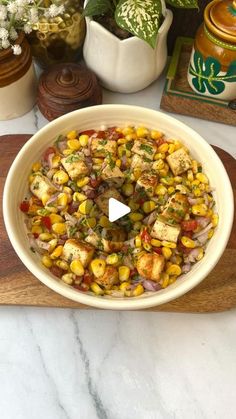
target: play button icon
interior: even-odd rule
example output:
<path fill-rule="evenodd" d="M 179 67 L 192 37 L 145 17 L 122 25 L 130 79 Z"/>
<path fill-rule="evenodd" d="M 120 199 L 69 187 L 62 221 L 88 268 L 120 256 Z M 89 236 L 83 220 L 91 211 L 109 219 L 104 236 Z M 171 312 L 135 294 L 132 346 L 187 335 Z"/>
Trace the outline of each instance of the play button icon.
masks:
<path fill-rule="evenodd" d="M 131 210 L 128 206 L 117 200 L 113 198 L 111 198 L 109 199 L 108 208 L 109 222 L 114 222 L 131 212 Z"/>

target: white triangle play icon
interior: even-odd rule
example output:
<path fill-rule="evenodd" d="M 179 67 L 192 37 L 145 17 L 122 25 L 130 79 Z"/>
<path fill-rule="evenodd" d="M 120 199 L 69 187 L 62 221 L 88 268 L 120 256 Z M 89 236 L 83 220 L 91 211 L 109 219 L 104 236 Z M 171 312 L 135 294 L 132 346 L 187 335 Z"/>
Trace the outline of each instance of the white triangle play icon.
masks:
<path fill-rule="evenodd" d="M 131 209 L 127 206 L 119 201 L 113 198 L 110 198 L 109 201 L 109 205 L 108 209 L 109 213 L 109 221 L 112 222 L 113 222 L 119 219 L 127 214 L 131 212 Z"/>

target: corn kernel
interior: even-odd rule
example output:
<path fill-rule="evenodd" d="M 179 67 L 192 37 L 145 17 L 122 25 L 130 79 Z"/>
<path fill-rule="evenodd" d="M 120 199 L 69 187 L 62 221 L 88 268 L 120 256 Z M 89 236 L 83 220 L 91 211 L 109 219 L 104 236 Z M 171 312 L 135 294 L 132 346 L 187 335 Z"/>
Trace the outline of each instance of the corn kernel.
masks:
<path fill-rule="evenodd" d="M 117 144 L 120 144 L 118 145 L 122 144 L 126 144 L 127 140 L 126 138 L 120 138 L 117 140 Z"/>
<path fill-rule="evenodd" d="M 78 201 L 80 202 L 81 200 L 81 202 L 87 199 L 87 196 L 85 194 L 77 192 L 74 192 L 73 197 L 73 201 L 76 201 L 74 202 Z"/>
<path fill-rule="evenodd" d="M 171 249 L 166 247 L 162 247 L 161 250 L 163 255 L 166 260 L 170 259 L 170 258 L 172 255 L 172 251 Z"/>
<path fill-rule="evenodd" d="M 160 247 L 161 245 L 161 241 L 156 239 L 151 239 L 151 242 L 150 242 L 152 246 L 156 247 Z"/>
<path fill-rule="evenodd" d="M 32 218 L 32 225 L 41 225 L 41 217 L 40 216 L 36 216 Z"/>
<path fill-rule="evenodd" d="M 128 141 L 136 140 L 137 138 L 137 137 L 136 133 L 130 133 L 132 134 L 127 134 L 125 137 L 127 140 Z"/>
<path fill-rule="evenodd" d="M 161 177 L 160 179 L 160 183 L 165 185 L 170 186 L 174 184 L 174 178 L 172 177 Z"/>
<path fill-rule="evenodd" d="M 77 182 L 77 186 L 80 188 L 81 188 L 86 185 L 90 182 L 90 178 L 86 176 L 87 177 L 84 177 L 78 180 Z"/>
<path fill-rule="evenodd" d="M 49 217 L 51 221 L 52 224 L 59 223 L 63 222 L 63 217 L 57 214 L 50 214 Z"/>
<path fill-rule="evenodd" d="M 186 236 L 182 236 L 181 238 L 181 242 L 185 247 L 190 248 L 194 248 L 196 247 L 196 243 L 194 242 L 195 241 Z"/>
<path fill-rule="evenodd" d="M 97 295 L 103 295 L 104 293 L 103 289 L 95 282 L 93 282 L 90 286 L 91 290 Z"/>
<path fill-rule="evenodd" d="M 157 152 L 160 153 L 166 153 L 168 151 L 169 147 L 168 143 L 164 143 L 162 144 L 157 148 Z"/>
<path fill-rule="evenodd" d="M 94 217 L 89 217 L 91 218 L 87 218 L 86 221 L 87 226 L 92 229 L 96 226 L 96 218 Z"/>
<path fill-rule="evenodd" d="M 140 207 L 140 205 L 132 199 L 130 199 L 128 203 L 128 205 L 132 211 L 135 211 L 139 209 Z"/>
<path fill-rule="evenodd" d="M 77 131 L 75 130 L 70 130 L 72 131 L 68 132 L 67 137 L 69 140 L 75 139 L 77 136 Z"/>
<path fill-rule="evenodd" d="M 129 184 L 124 184 L 122 187 L 122 192 L 123 192 L 125 196 L 131 196 L 133 194 L 134 190 L 134 186 L 132 184 L 128 183 Z"/>
<path fill-rule="evenodd" d="M 201 192 L 200 188 L 197 188 L 193 190 L 193 193 L 195 197 L 200 197 L 202 194 L 202 190 Z"/>
<path fill-rule="evenodd" d="M 146 137 L 149 133 L 149 130 L 147 128 L 143 127 L 138 127 L 136 130 L 137 137 L 140 138 Z"/>
<path fill-rule="evenodd" d="M 58 240 L 55 238 L 53 239 L 52 239 L 49 241 L 50 247 L 49 251 L 51 252 L 56 248 Z"/>
<path fill-rule="evenodd" d="M 43 241 L 49 241 L 53 239 L 53 235 L 49 233 L 43 233 L 39 234 L 39 239 Z"/>
<path fill-rule="evenodd" d="M 64 171 L 62 170 L 60 170 L 56 172 L 53 177 L 54 182 L 55 182 L 60 185 L 61 185 L 68 182 L 69 178 L 68 174 Z"/>
<path fill-rule="evenodd" d="M 130 134 L 132 134 L 134 131 L 132 127 L 128 126 L 124 128 L 123 127 L 122 131 L 121 131 L 124 136 Z"/>
<path fill-rule="evenodd" d="M 106 263 L 110 265 L 114 265 L 118 263 L 119 259 L 118 255 L 115 253 L 108 255 L 106 259 Z"/>
<path fill-rule="evenodd" d="M 162 241 L 162 246 L 173 249 L 176 248 L 176 243 L 167 241 Z"/>
<path fill-rule="evenodd" d="M 180 141 L 176 140 L 174 140 L 175 148 L 177 150 L 183 147 L 183 145 Z"/>
<path fill-rule="evenodd" d="M 188 170 L 187 173 L 187 179 L 191 182 L 193 182 L 194 179 L 193 172 L 192 170 Z"/>
<path fill-rule="evenodd" d="M 204 251 L 202 247 L 201 247 L 197 250 L 199 250 L 199 252 L 196 258 L 197 261 L 199 261 L 203 258 L 204 254 Z"/>
<path fill-rule="evenodd" d="M 205 204 L 197 204 L 192 206 L 192 212 L 194 215 L 201 216 L 206 216 L 208 208 L 207 207 Z"/>
<path fill-rule="evenodd" d="M 156 153 L 154 156 L 154 160 L 160 160 L 158 159 L 164 160 L 166 156 L 165 153 Z"/>
<path fill-rule="evenodd" d="M 65 234 L 66 232 L 66 225 L 67 224 L 63 223 L 58 222 L 60 223 L 55 223 L 52 225 L 52 229 L 54 233 L 61 235 Z"/>
<path fill-rule="evenodd" d="M 51 259 L 55 259 L 60 257 L 61 255 L 63 250 L 63 246 L 61 245 L 60 245 L 56 247 L 50 255 Z"/>
<path fill-rule="evenodd" d="M 171 185 L 168 189 L 168 194 L 170 195 L 174 193 L 175 192 L 175 188 L 172 186 Z"/>
<path fill-rule="evenodd" d="M 153 211 L 155 209 L 156 205 L 154 201 L 147 201 L 143 204 L 142 208 L 144 212 L 148 214 L 149 213 Z"/>
<path fill-rule="evenodd" d="M 132 154 L 130 150 L 126 149 L 125 145 L 120 145 L 118 148 L 118 155 L 121 159 L 122 156 L 131 157 Z"/>
<path fill-rule="evenodd" d="M 138 296 L 144 293 L 144 286 L 143 288 L 142 284 L 138 284 L 136 288 L 132 291 L 132 296 Z"/>
<path fill-rule="evenodd" d="M 213 227 L 216 227 L 218 224 L 219 218 L 218 214 L 214 213 L 211 218 L 211 220 Z"/>
<path fill-rule="evenodd" d="M 167 188 L 161 184 L 160 184 L 156 187 L 155 192 L 155 194 L 161 196 L 165 195 L 167 192 Z"/>
<path fill-rule="evenodd" d="M 167 285 L 170 285 L 176 281 L 177 277 L 178 276 L 170 276 L 169 280 L 169 284 Z"/>
<path fill-rule="evenodd" d="M 70 264 L 70 268 L 71 270 L 75 275 L 80 276 L 84 275 L 84 268 L 81 262 L 79 261 L 81 260 L 75 259 L 77 260 L 73 260 Z"/>
<path fill-rule="evenodd" d="M 89 136 L 85 134 L 83 134 L 79 136 L 79 141 L 82 147 L 88 146 L 87 145 L 89 140 Z"/>
<path fill-rule="evenodd" d="M 39 162 L 35 162 L 32 166 L 32 171 L 35 172 L 39 171 L 41 167 L 41 163 Z"/>
<path fill-rule="evenodd" d="M 162 288 L 166 288 L 169 284 L 169 275 L 165 272 L 161 274 L 161 278 L 162 278 L 161 284 Z"/>
<path fill-rule="evenodd" d="M 47 213 L 52 213 L 56 214 L 58 212 L 58 208 L 53 206 L 45 206 L 45 208 L 43 208 L 49 212 Z"/>
<path fill-rule="evenodd" d="M 72 154 L 73 152 L 73 150 L 71 149 L 64 149 L 62 153 L 63 153 L 64 156 L 68 156 Z"/>
<path fill-rule="evenodd" d="M 68 271 L 69 267 L 68 263 L 62 260 L 58 260 L 55 262 L 56 266 L 57 266 L 63 270 L 66 271 Z"/>
<path fill-rule="evenodd" d="M 179 276 L 181 273 L 182 272 L 180 266 L 176 264 L 173 264 L 167 268 L 166 272 L 168 275 L 172 275 Z"/>
<path fill-rule="evenodd" d="M 93 206 L 93 201 L 90 199 L 88 199 L 84 201 L 79 205 L 79 212 L 84 215 L 88 215 L 90 212 Z"/>
<path fill-rule="evenodd" d="M 57 204 L 60 206 L 66 206 L 68 202 L 68 197 L 66 193 L 60 193 L 58 196 L 57 200 Z"/>
<path fill-rule="evenodd" d="M 133 229 L 139 231 L 141 228 L 142 227 L 142 223 L 139 221 L 135 222 L 133 225 Z"/>
<path fill-rule="evenodd" d="M 122 160 L 118 159 L 116 161 L 116 166 L 120 168 L 121 166 L 121 161 Z"/>
<path fill-rule="evenodd" d="M 111 224 L 109 220 L 106 216 L 102 215 L 104 216 L 101 216 L 99 220 L 99 224 L 104 228 L 108 228 L 112 225 Z"/>
<path fill-rule="evenodd" d="M 130 286 L 130 282 L 125 281 L 123 282 L 122 283 L 119 287 L 119 289 L 123 291 L 129 288 Z"/>
<path fill-rule="evenodd" d="M 134 222 L 142 220 L 144 218 L 143 214 L 136 212 L 134 212 L 130 214 L 129 215 L 130 220 Z"/>
<path fill-rule="evenodd" d="M 155 130 L 151 130 L 151 131 L 150 135 L 153 140 L 156 140 L 163 136 L 162 132 Z"/>
<path fill-rule="evenodd" d="M 35 177 L 34 173 L 33 175 L 32 173 L 30 176 L 29 174 L 28 181 L 30 185 L 33 181 Z"/>
<path fill-rule="evenodd" d="M 52 168 L 57 168 L 59 165 L 61 158 L 59 155 L 54 155 L 52 159 Z"/>
<path fill-rule="evenodd" d="M 182 258 L 181 256 L 177 255 L 175 255 L 175 262 L 178 266 L 179 265 L 181 264 L 183 259 Z"/>
<path fill-rule="evenodd" d="M 192 160 L 192 169 L 194 174 L 198 173 L 198 164 L 196 160 Z"/>
<path fill-rule="evenodd" d="M 122 282 L 127 281 L 129 279 L 130 273 L 130 268 L 127 266 L 123 266 L 125 265 L 118 267 L 119 276 L 119 280 Z"/>
<path fill-rule="evenodd" d="M 43 205 L 44 207 L 50 198 L 50 195 L 46 193 L 45 192 L 42 196 L 41 200 Z"/>
<path fill-rule="evenodd" d="M 166 176 L 167 176 L 169 169 L 169 167 L 167 163 L 164 163 L 164 165 L 163 169 L 160 169 L 159 171 L 159 175 L 163 177 Z"/>
<path fill-rule="evenodd" d="M 146 251 L 151 252 L 152 251 L 152 247 L 151 244 L 144 242 L 143 245 L 143 247 Z"/>
<path fill-rule="evenodd" d="M 71 139 L 73 140 L 68 140 L 67 143 L 67 145 L 71 150 L 76 151 L 80 149 L 81 145 L 78 139 Z"/>
<path fill-rule="evenodd" d="M 52 266 L 52 261 L 47 255 L 43 255 L 41 260 L 42 264 L 47 268 L 51 268 Z"/>
<path fill-rule="evenodd" d="M 209 208 L 206 214 L 207 217 L 211 218 L 213 214 L 213 210 L 210 208 Z"/>
<path fill-rule="evenodd" d="M 176 148 L 175 144 L 169 144 L 168 151 L 169 154 L 172 154 L 176 149 Z"/>
<path fill-rule="evenodd" d="M 43 231 L 42 227 L 38 225 L 33 225 L 31 229 L 31 232 L 34 234 L 38 234 L 40 235 Z"/>
<path fill-rule="evenodd" d="M 142 246 L 142 243 L 141 238 L 138 234 L 135 238 L 135 247 L 138 248 Z"/>
<path fill-rule="evenodd" d="M 105 260 L 97 258 L 97 259 L 92 260 L 92 263 L 91 261 L 90 265 L 92 272 L 96 278 L 98 278 L 104 275 L 106 266 L 106 264 Z"/>
<path fill-rule="evenodd" d="M 135 167 L 133 171 L 134 179 L 134 180 L 138 180 L 142 173 L 142 172 L 141 168 L 137 167 L 136 168 Z"/>
<path fill-rule="evenodd" d="M 104 159 L 100 158 L 93 158 L 92 160 L 94 164 L 98 165 L 102 165 L 104 161 Z"/>
<path fill-rule="evenodd" d="M 210 229 L 208 232 L 208 239 L 211 239 L 214 234 L 214 229 Z"/>
<path fill-rule="evenodd" d="M 175 176 L 174 178 L 174 182 L 179 184 L 180 183 L 182 182 L 183 178 L 180 176 Z"/>
<path fill-rule="evenodd" d="M 64 274 L 61 279 L 67 284 L 70 285 L 73 283 L 73 277 L 74 277 L 72 273 L 66 273 L 68 274 Z"/>
<path fill-rule="evenodd" d="M 209 182 L 209 181 L 206 175 L 202 173 L 197 173 L 196 175 L 196 179 L 198 179 L 201 183 L 206 184 L 210 183 Z"/>

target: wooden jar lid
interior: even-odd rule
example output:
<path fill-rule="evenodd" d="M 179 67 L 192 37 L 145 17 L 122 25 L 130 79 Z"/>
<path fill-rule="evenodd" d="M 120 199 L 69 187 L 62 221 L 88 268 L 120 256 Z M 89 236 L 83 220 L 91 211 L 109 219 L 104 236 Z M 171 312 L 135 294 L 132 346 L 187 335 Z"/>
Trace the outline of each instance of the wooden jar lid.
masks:
<path fill-rule="evenodd" d="M 102 103 L 102 91 L 94 74 L 82 64 L 66 63 L 52 65 L 45 71 L 42 74 L 39 81 L 37 102 L 40 110 L 45 117 L 50 121 L 62 115 L 75 110 L 78 109 Z"/>
<path fill-rule="evenodd" d="M 216 27 L 218 29 L 229 35 L 234 36 L 235 36 L 236 39 L 236 0 L 220 0 L 222 1 L 215 2 L 210 9 L 210 17 L 212 22 Z"/>

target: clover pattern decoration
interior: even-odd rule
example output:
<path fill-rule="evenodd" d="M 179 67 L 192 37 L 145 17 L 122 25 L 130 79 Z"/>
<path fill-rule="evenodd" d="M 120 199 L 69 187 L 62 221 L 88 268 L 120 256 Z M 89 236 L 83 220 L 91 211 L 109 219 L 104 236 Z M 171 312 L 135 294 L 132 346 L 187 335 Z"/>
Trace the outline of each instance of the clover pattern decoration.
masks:
<path fill-rule="evenodd" d="M 212 57 L 207 57 L 205 61 L 204 60 L 202 54 L 195 50 L 193 58 L 193 64 L 190 64 L 189 73 L 193 76 L 192 83 L 196 90 L 201 93 L 205 93 L 207 91 L 213 95 L 217 95 L 221 93 L 225 90 L 225 82 L 229 83 L 236 82 L 236 61 L 232 62 L 229 67 L 227 73 L 223 74 L 219 74 L 221 71 L 221 65 L 219 61 Z"/>

